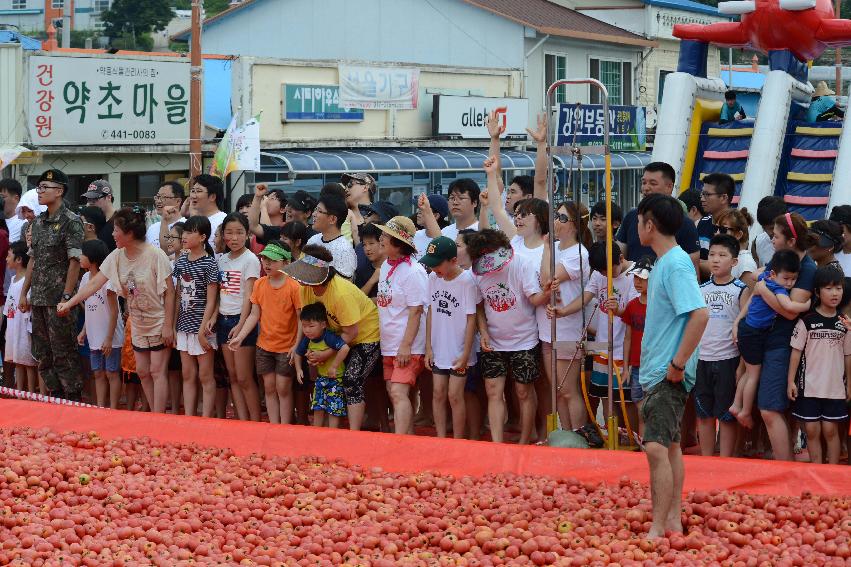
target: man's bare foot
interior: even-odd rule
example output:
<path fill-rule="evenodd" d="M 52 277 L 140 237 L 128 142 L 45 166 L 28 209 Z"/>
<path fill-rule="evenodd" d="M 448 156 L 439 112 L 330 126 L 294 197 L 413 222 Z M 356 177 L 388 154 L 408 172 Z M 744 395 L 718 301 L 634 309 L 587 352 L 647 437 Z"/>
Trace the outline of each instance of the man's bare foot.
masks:
<path fill-rule="evenodd" d="M 684 533 L 682 522 L 679 516 L 675 519 L 670 519 L 666 521 L 665 528 L 666 532 L 680 533 Z"/>
<path fill-rule="evenodd" d="M 665 531 L 664 527 L 659 527 L 654 524 L 648 532 L 647 539 L 656 539 L 661 538 L 665 536 Z"/>
<path fill-rule="evenodd" d="M 752 429 L 754 425 L 753 420 L 749 413 L 746 413 L 742 411 L 736 415 L 734 414 L 738 422 L 744 427 L 748 429 Z"/>

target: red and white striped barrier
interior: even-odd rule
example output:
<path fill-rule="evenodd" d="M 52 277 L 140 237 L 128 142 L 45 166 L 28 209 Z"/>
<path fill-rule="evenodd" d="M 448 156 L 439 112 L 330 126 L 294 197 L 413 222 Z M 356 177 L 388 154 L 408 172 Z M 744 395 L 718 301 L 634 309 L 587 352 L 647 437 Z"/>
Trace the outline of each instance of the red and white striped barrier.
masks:
<path fill-rule="evenodd" d="M 91 405 L 86 403 L 68 400 L 25 391 L 18 390 L 13 388 L 5 387 L 0 387 L 0 396 L 13 397 L 19 399 L 62 405 L 91 408 L 97 408 L 98 406 Z"/>

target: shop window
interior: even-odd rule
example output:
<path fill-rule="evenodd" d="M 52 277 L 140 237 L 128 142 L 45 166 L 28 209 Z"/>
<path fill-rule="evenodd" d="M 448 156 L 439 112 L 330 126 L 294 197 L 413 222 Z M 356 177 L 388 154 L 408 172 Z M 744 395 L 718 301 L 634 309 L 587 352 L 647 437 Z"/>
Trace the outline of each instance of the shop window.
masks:
<path fill-rule="evenodd" d="M 659 73 L 657 91 L 657 104 L 661 104 L 663 95 L 665 80 L 667 76 L 673 73 L 673 71 L 660 70 Z"/>
<path fill-rule="evenodd" d="M 615 105 L 632 105 L 632 66 L 630 62 L 607 60 L 592 58 L 590 62 L 590 75 L 604 84 L 608 91 L 608 103 Z M 590 104 L 601 104 L 600 91 L 594 88 L 590 88 Z"/>

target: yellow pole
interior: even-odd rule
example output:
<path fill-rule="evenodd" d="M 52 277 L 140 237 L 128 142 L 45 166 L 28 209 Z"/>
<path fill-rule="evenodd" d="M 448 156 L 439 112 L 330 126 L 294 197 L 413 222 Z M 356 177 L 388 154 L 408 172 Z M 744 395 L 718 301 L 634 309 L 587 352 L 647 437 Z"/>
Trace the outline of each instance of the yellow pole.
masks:
<path fill-rule="evenodd" d="M 607 297 L 613 296 L 613 245 L 614 241 L 612 225 L 612 195 L 611 158 L 609 144 L 605 145 L 605 178 L 606 206 L 607 280 Z M 618 420 L 617 413 L 614 408 L 613 397 L 614 354 L 613 341 L 614 312 L 609 309 L 608 314 L 609 345 L 608 354 L 608 395 L 609 417 L 607 421 L 607 448 L 611 450 L 618 450 Z"/>

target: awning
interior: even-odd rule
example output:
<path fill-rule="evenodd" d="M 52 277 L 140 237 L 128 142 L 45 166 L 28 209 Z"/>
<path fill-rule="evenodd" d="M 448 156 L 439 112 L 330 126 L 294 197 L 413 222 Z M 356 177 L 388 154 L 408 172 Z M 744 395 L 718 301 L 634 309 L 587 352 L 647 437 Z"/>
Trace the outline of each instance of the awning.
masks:
<path fill-rule="evenodd" d="M 338 149 L 312 149 L 270 150 L 261 152 L 261 172 L 289 172 L 304 174 L 324 173 L 335 174 L 354 171 L 363 172 L 388 173 L 403 171 L 424 172 L 481 171 L 483 162 L 489 156 L 486 148 L 420 148 Z M 534 170 L 535 153 L 516 150 L 502 150 L 501 157 L 503 170 Z M 612 169 L 640 169 L 650 162 L 650 152 L 612 153 Z M 582 155 L 582 170 L 604 170 L 604 160 L 602 155 Z M 556 156 L 557 167 L 566 169 L 577 160 L 571 157 Z"/>
<path fill-rule="evenodd" d="M 310 149 L 278 150 L 261 152 L 261 171 L 291 171 L 297 173 L 317 173 L 372 172 L 425 171 L 433 172 L 482 170 L 482 164 L 488 156 L 487 149 L 453 148 L 395 148 L 373 149 L 360 148 L 356 149 L 336 149 L 320 150 Z M 500 153 L 504 170 L 534 169 L 534 154 L 522 151 L 505 150 Z"/>

